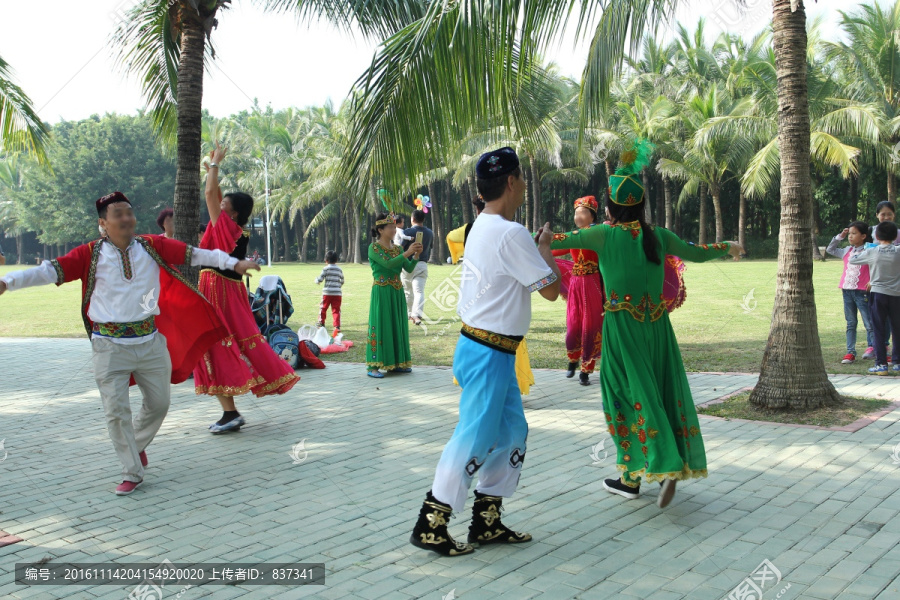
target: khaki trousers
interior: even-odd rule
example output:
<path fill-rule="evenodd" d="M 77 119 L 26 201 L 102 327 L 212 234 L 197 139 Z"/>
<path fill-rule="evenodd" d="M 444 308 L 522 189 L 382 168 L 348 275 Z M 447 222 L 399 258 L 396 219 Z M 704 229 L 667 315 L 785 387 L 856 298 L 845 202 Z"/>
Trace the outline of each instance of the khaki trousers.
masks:
<path fill-rule="evenodd" d="M 104 338 L 92 339 L 94 373 L 104 407 L 110 437 L 122 466 L 123 481 L 137 482 L 142 481 L 144 472 L 139 455 L 151 442 L 158 431 L 168 411 L 170 400 L 171 363 L 164 336 L 158 330 L 152 340 L 137 344 L 120 344 Z M 132 374 L 143 395 L 141 408 L 133 422 L 129 394 L 129 381 Z"/>

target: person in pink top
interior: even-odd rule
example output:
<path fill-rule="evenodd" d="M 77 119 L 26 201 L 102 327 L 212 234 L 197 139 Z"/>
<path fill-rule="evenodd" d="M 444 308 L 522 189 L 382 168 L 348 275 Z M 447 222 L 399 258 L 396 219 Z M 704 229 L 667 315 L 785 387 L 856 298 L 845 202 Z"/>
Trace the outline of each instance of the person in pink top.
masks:
<path fill-rule="evenodd" d="M 841 362 L 845 364 L 852 364 L 856 361 L 857 311 L 861 317 L 867 334 L 867 348 L 862 359 L 872 359 L 875 354 L 873 332 L 867 290 L 870 278 L 869 265 L 851 264 L 848 260 L 864 251 L 869 229 L 867 224 L 858 220 L 833 238 L 827 247 L 826 252 L 843 259 L 844 266 L 839 286 L 843 292 L 845 318 L 847 323 L 846 335 L 847 351 Z M 850 243 L 847 247 L 838 247 L 845 239 Z"/>
<path fill-rule="evenodd" d="M 223 417 L 208 427 L 214 435 L 238 430 L 246 422 L 235 406 L 233 397 L 252 392 L 258 397 L 286 393 L 300 380 L 291 366 L 274 352 L 260 332 L 250 309 L 247 292 L 238 274 L 231 270 L 209 268 L 201 270 L 198 288 L 220 313 L 222 321 L 230 335 L 209 349 L 194 369 L 195 391 L 198 395 L 215 395 L 223 408 Z M 219 249 L 241 259 L 246 258 L 249 234 L 243 230 L 253 210 L 253 198 L 243 192 L 232 192 L 223 196 L 218 181 L 218 168 L 228 150 L 217 145 L 210 155 L 205 193 L 210 220 L 200 244 L 201 249 Z"/>

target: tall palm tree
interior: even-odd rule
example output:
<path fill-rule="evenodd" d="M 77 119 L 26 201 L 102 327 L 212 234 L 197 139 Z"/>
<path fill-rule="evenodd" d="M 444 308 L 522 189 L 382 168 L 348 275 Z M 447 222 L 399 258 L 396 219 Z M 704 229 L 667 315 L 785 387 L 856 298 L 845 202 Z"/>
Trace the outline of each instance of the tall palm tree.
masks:
<path fill-rule="evenodd" d="M 112 42 L 123 70 L 141 80 L 142 90 L 160 137 L 176 150 L 175 218 L 175 237 L 186 242 L 194 240 L 200 211 L 200 176 L 203 80 L 206 69 L 215 56 L 211 32 L 216 28 L 218 11 L 229 8 L 232 0 L 140 0 L 128 13 L 113 35 Z M 280 12 L 290 11 L 307 21 L 323 18 L 343 26 L 353 26 L 367 36 L 386 36 L 422 16 L 422 2 L 410 0 L 259 0 L 258 4 L 266 10 Z"/>
<path fill-rule="evenodd" d="M 30 99 L 26 93 L 13 82 L 12 69 L 8 63 L 0 56 L 0 149 L 8 152 L 25 151 L 32 155 L 42 164 L 47 164 L 47 157 L 45 149 L 49 132 L 34 110 Z"/>
<path fill-rule="evenodd" d="M 355 108 L 356 130 L 348 167 L 357 169 L 364 156 L 388 176 L 412 180 L 428 168 L 427 159 L 437 147 L 448 145 L 457 133 L 489 115 L 526 131 L 535 126 L 535 119 L 524 111 L 517 90 L 526 87 L 538 54 L 568 26 L 574 26 L 577 38 L 591 37 L 591 44 L 581 84 L 582 123 L 588 125 L 602 113 L 613 80 L 620 74 L 627 42 L 636 53 L 647 29 L 654 29 L 672 16 L 676 0 L 610 0 L 606 2 L 547 0 L 542 2 L 462 0 L 452 3 L 430 2 L 423 17 L 384 41 L 368 72 L 358 81 Z M 781 142 L 781 220 L 776 299 L 769 340 L 761 366 L 761 377 L 752 395 L 753 403 L 773 407 L 816 407 L 840 399 L 826 374 L 818 335 L 812 278 L 812 259 L 808 249 L 811 228 L 810 139 L 806 54 L 807 50 L 806 18 L 803 0 L 773 0 L 773 40 L 777 80 L 778 132 Z"/>
<path fill-rule="evenodd" d="M 732 166 L 734 162 L 733 144 L 729 141 L 719 140 L 709 140 L 704 143 L 698 143 L 696 138 L 692 136 L 682 157 L 678 159 L 661 159 L 658 168 L 664 175 L 687 182 L 682 192 L 682 197 L 696 194 L 701 184 L 705 185 L 712 199 L 714 209 L 716 242 L 724 241 L 724 222 L 721 195 L 723 184 L 733 172 Z M 749 98 L 737 102 L 730 98 L 726 92 L 713 85 L 704 93 L 695 95 L 686 105 L 683 115 L 683 119 L 689 131 L 695 132 L 711 119 L 724 115 L 739 115 L 749 110 Z M 705 232 L 701 225 L 701 244 Z"/>

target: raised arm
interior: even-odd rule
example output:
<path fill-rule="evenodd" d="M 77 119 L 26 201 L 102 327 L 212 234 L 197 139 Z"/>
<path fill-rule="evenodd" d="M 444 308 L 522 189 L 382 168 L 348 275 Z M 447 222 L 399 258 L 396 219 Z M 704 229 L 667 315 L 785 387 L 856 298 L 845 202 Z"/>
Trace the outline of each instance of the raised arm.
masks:
<path fill-rule="evenodd" d="M 849 228 L 845 228 L 841 233 L 835 236 L 830 242 L 826 248 L 826 253 L 830 254 L 839 258 L 842 258 L 849 250 L 849 248 L 839 248 L 839 244 L 844 240 L 849 231 Z"/>
<path fill-rule="evenodd" d="M 215 149 L 210 152 L 210 163 L 204 165 L 207 171 L 207 176 L 205 188 L 205 196 L 207 208 L 213 225 L 215 224 L 221 212 L 222 193 L 219 184 L 218 176 L 219 172 L 219 165 L 226 155 L 227 148 L 221 147 L 217 141 Z"/>

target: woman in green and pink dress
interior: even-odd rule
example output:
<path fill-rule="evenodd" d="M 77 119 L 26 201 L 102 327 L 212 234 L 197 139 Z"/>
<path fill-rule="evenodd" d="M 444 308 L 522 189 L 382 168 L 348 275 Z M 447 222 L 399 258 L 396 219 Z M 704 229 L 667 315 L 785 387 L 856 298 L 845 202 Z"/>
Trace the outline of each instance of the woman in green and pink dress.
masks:
<path fill-rule="evenodd" d="M 553 249 L 585 249 L 596 252 L 606 294 L 599 375 L 605 417 L 617 450 L 617 465 L 622 478 L 605 480 L 604 489 L 631 499 L 638 497 L 641 480 L 663 484 L 657 503 L 661 507 L 668 505 L 675 493 L 675 481 L 707 475 L 706 457 L 698 420 L 679 349 L 669 317 L 663 292 L 665 256 L 676 255 L 687 261 L 700 262 L 728 255 L 738 258 L 743 249 L 733 242 L 698 246 L 687 243 L 666 229 L 651 226 L 644 222 L 643 187 L 628 173 L 617 172 L 610 180 L 610 195 L 607 201 L 609 223 L 554 236 Z"/>
<path fill-rule="evenodd" d="M 366 344 L 366 356 L 368 376 L 382 379 L 385 375 L 379 370 L 401 373 L 411 372 L 411 358 L 406 301 L 400 278 L 401 270 L 411 272 L 418 261 L 410 258 L 422 250 L 422 243 L 413 243 L 405 253 L 400 246 L 393 245 L 393 239 L 396 228 L 393 215 L 381 213 L 376 216 L 375 227 L 372 231 L 373 241 L 367 252 L 374 278 L 370 301 L 369 320 Z"/>

